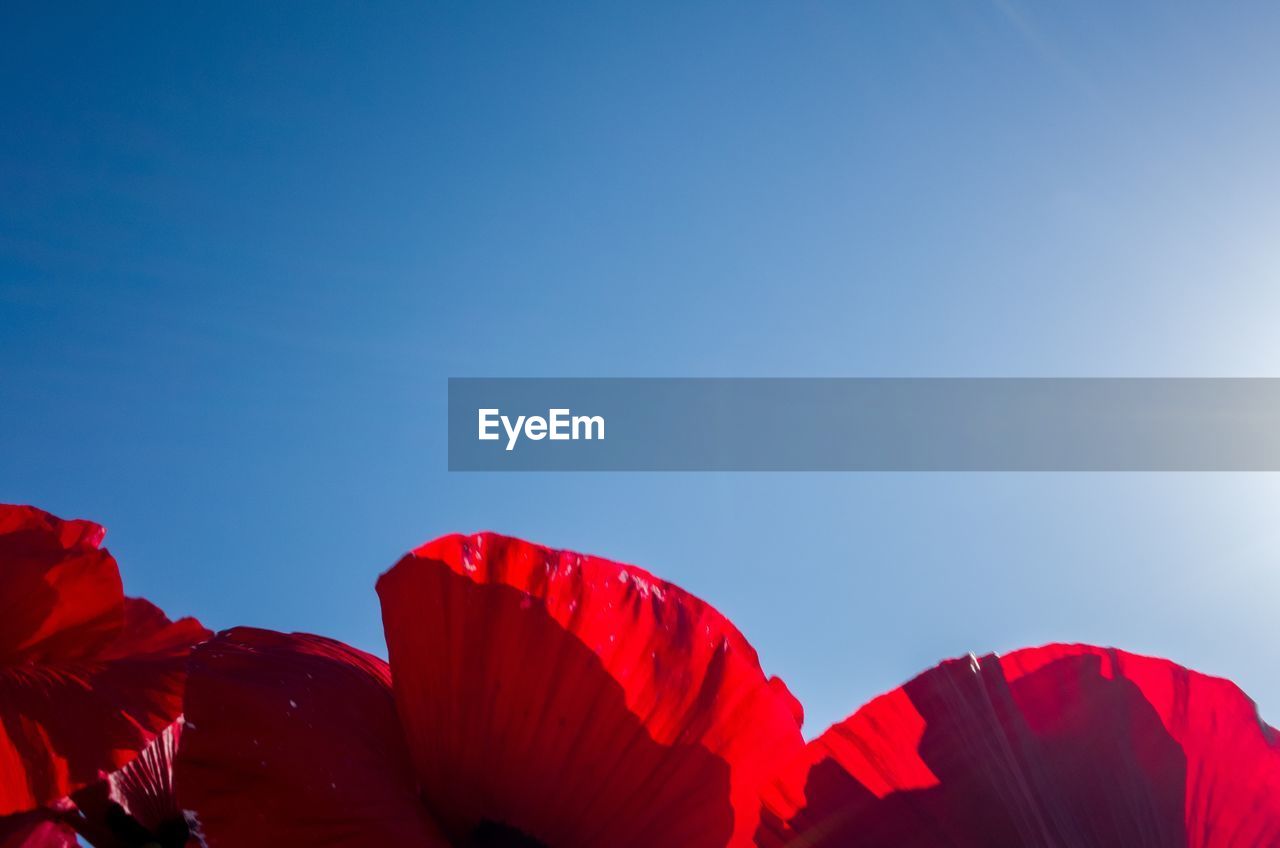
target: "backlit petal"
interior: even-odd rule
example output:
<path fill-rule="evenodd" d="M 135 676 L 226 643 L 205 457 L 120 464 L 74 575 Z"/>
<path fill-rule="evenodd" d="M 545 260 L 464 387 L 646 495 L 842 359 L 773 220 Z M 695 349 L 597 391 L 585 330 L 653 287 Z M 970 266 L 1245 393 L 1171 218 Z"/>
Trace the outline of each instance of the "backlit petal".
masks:
<path fill-rule="evenodd" d="M 115 560 L 99 547 L 101 528 L 82 521 L 63 521 L 31 507 L 0 507 L 0 814 L 18 812 L 55 801 L 121 767 L 180 713 L 187 650 L 207 632 L 192 619 L 172 623 L 152 604 L 124 599 Z"/>
<path fill-rule="evenodd" d="M 78 848 L 74 831 L 58 821 L 52 813 L 44 810 L 39 810 L 0 818 L 0 848 Z"/>
<path fill-rule="evenodd" d="M 1018 845 L 1060 848 L 1233 848 L 1280 845 L 1280 745 L 1273 730 L 1261 722 L 1252 703 L 1230 682 L 1188 671 L 1169 662 L 1110 649 L 1055 645 L 1011 654 L 948 661 L 872 702 L 816 740 L 780 782 L 781 794 L 759 835 L 760 845 L 897 847 Z"/>
<path fill-rule="evenodd" d="M 759 791 L 776 758 L 794 755 L 801 747 L 796 703 L 779 683 L 767 681 L 753 649 L 731 624 L 707 604 L 637 568 L 489 534 L 446 537 L 410 553 L 378 582 L 398 706 L 424 796 L 452 836 L 462 842 L 495 822 L 552 846 L 719 846 L 749 842 L 759 811 Z"/>

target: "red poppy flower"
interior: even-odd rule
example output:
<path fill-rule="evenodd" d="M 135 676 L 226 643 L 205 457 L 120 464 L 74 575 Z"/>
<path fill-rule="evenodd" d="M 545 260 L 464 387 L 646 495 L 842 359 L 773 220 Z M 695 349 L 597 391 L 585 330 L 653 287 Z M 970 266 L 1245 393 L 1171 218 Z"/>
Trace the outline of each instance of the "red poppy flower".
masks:
<path fill-rule="evenodd" d="M 1011 654 L 948 661 L 874 701 L 815 741 L 782 781 L 758 838 L 762 846 L 866 846 L 870 848 L 986 848 L 993 845 L 1143 848 L 1251 848 L 1280 845 L 1280 738 L 1259 719 L 1253 703 L 1231 682 L 1192 672 L 1164 660 L 1093 647 L 1055 645 Z"/>
<path fill-rule="evenodd" d="M 378 582 L 391 664 L 323 638 L 244 629 L 230 630 L 193 654 L 186 705 L 187 721 L 177 767 L 179 798 L 197 814 L 202 836 L 211 848 L 293 845 L 362 846 L 712 846 L 749 845 L 759 819 L 759 794 L 779 761 L 797 757 L 802 749 L 797 705 L 782 685 L 763 676 L 754 650 L 728 621 L 704 602 L 633 567 L 488 534 L 444 537 L 409 554 Z"/>
<path fill-rule="evenodd" d="M 54 802 L 125 764 L 180 713 L 185 660 L 191 645 L 208 634 L 193 618 L 172 623 L 149 602 L 124 597 L 117 565 L 108 552 L 98 547 L 105 531 L 98 525 L 83 521 L 64 521 L 32 507 L 0 506 L 0 814 L 11 814 Z"/>

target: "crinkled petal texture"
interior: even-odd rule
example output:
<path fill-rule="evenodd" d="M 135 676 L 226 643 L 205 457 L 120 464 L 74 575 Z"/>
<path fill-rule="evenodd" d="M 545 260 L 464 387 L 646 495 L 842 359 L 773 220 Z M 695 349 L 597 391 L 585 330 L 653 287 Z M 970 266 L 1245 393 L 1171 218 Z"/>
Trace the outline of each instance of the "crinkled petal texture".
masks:
<path fill-rule="evenodd" d="M 158 609 L 144 601 L 124 598 L 115 559 L 99 547 L 103 528 L 85 521 L 64 521 L 32 507 L 0 506 L 0 814 L 15 813 L 57 800 L 129 761 L 155 734 L 174 721 L 181 711 L 185 658 L 193 643 L 207 637 L 207 631 L 191 618 L 171 623 Z"/>
<path fill-rule="evenodd" d="M 395 709 L 386 662 L 337 642 L 316 636 L 238 628 L 221 634 L 196 650 L 191 659 L 184 729 L 175 772 L 180 805 L 193 813 L 192 829 L 209 848 L 276 848 L 295 845 L 316 848 L 429 848 L 444 845 L 417 795 Z"/>
<path fill-rule="evenodd" d="M 531 839 L 554 848 L 678 845 L 684 848 L 749 844 L 759 816 L 759 794 L 779 758 L 797 756 L 803 747 L 795 701 L 780 683 L 764 677 L 754 650 L 725 618 L 701 601 L 637 568 L 490 534 L 446 537 L 415 550 L 378 581 L 398 709 L 424 799 L 456 844 L 503 839 Z"/>
<path fill-rule="evenodd" d="M 1280 748 L 1274 730 L 1260 721 L 1253 703 L 1230 682 L 1192 672 L 1166 661 L 1096 647 L 1054 645 L 1010 654 L 948 661 L 871 703 L 812 743 L 803 758 L 783 778 L 757 839 L 762 846 L 867 846 L 871 848 L 985 848 L 996 845 L 1066 848 L 1256 848 L 1280 845 Z"/>
<path fill-rule="evenodd" d="M 130 762 L 103 781 L 91 785 L 71 796 L 75 808 L 74 827 L 97 848 L 135 848 L 140 845 L 158 848 L 199 848 L 199 843 L 189 833 L 184 812 L 179 806 L 174 775 L 174 766 L 184 720 L 179 719 L 159 734 Z"/>
<path fill-rule="evenodd" d="M 0 848 L 77 848 L 78 843 L 74 832 L 71 828 L 57 820 L 56 816 L 49 811 L 42 809 L 0 818 Z"/>
<path fill-rule="evenodd" d="M 178 803 L 173 770 L 184 722 L 180 719 L 164 730 L 131 762 L 110 776 L 106 784 L 107 798 L 116 804 L 142 827 L 154 834 L 176 829 L 183 820 L 183 813 Z"/>

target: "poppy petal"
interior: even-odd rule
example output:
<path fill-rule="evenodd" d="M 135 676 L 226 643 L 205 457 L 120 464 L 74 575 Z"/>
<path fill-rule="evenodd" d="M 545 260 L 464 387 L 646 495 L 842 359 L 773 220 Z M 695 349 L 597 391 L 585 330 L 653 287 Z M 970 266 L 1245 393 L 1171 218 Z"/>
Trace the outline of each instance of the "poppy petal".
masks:
<path fill-rule="evenodd" d="M 0 814 L 19 812 L 60 799 L 123 765 L 180 714 L 186 651 L 207 632 L 191 618 L 172 623 L 152 604 L 123 598 L 116 561 L 99 547 L 102 529 L 87 522 L 64 521 L 30 507 L 0 507 L 0 656 Z"/>
<path fill-rule="evenodd" d="M 121 630 L 123 593 L 117 566 L 110 554 L 98 548 L 105 532 L 100 526 L 84 521 L 65 521 L 33 507 L 0 504 L 0 665 L 73 659 L 92 654 Z"/>
<path fill-rule="evenodd" d="M 760 845 L 924 848 L 928 846 L 1126 846 L 1130 848 L 1221 848 L 1280 844 L 1280 744 L 1273 729 L 1261 722 L 1252 702 L 1230 682 L 1186 670 L 1168 661 L 1088 646 L 1053 645 L 1009 654 L 948 661 L 872 702 L 816 740 L 780 781 L 780 797 L 757 837 Z"/>
<path fill-rule="evenodd" d="M 144 599 L 128 597 L 123 599 L 123 626 L 119 635 L 98 652 L 98 659 L 111 660 L 141 657 L 158 658 L 176 656 L 185 657 L 196 644 L 209 638 L 213 634 L 193 617 L 185 617 L 172 622 L 157 606 Z"/>
<path fill-rule="evenodd" d="M 444 537 L 409 554 L 378 581 L 397 704 L 423 795 L 452 838 L 464 843 L 494 830 L 518 833 L 547 845 L 698 846 L 748 845 L 759 813 L 759 792 L 776 759 L 802 749 L 797 704 L 782 685 L 765 678 L 754 650 L 728 620 L 698 598 L 637 568 L 489 534 Z"/>
<path fill-rule="evenodd" d="M 174 774 L 175 761 L 184 721 L 179 719 L 159 734 L 130 762 L 104 780 L 87 787 L 72 795 L 76 814 L 70 819 L 76 830 L 96 848 L 134 848 L 139 845 L 160 848 L 199 848 L 199 841 L 191 836 L 184 812 L 178 804 Z"/>
<path fill-rule="evenodd" d="M 0 818 L 0 848 L 77 848 L 78 844 L 75 833 L 71 828 L 57 820 L 51 812 L 44 810 L 38 810 Z"/>
<path fill-rule="evenodd" d="M 192 822 L 208 848 L 273 848 L 296 845 L 359 848 L 443 846 L 418 797 L 399 728 L 385 662 L 338 642 L 316 636 L 239 628 L 220 634 L 193 652 L 186 701 L 186 716 L 176 770 L 180 804 L 192 813 Z"/>
<path fill-rule="evenodd" d="M 183 724 L 180 719 L 164 730 L 128 764 L 110 776 L 107 782 L 108 798 L 116 803 L 141 826 L 154 834 L 183 819 L 183 814 L 177 799 L 173 770 Z"/>

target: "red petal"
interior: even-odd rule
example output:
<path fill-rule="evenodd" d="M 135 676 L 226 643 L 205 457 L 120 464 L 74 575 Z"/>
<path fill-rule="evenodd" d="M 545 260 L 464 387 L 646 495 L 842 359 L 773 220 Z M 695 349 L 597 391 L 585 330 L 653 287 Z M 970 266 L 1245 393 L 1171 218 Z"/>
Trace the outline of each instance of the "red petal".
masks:
<path fill-rule="evenodd" d="M 443 538 L 408 555 L 378 582 L 398 706 L 425 799 L 453 837 L 463 842 L 488 824 L 505 825 L 549 845 L 708 846 L 749 843 L 759 809 L 759 790 L 776 757 L 794 755 L 802 746 L 793 698 L 763 676 L 754 650 L 726 619 L 703 602 L 637 568 L 486 534 Z"/>
<path fill-rule="evenodd" d="M 98 659 L 116 659 L 136 657 L 147 657 L 186 656 L 194 645 L 207 639 L 213 634 L 194 618 L 186 617 L 171 622 L 159 608 L 145 599 L 126 597 L 123 602 L 124 624 L 121 633 L 97 654 Z"/>
<path fill-rule="evenodd" d="M 166 728 L 133 760 L 121 769 L 111 775 L 108 781 L 108 797 L 115 802 L 138 823 L 153 833 L 158 832 L 175 821 L 184 818 L 177 798 L 174 776 L 174 766 L 183 724 L 179 721 Z"/>
<path fill-rule="evenodd" d="M 105 534 L 104 528 L 92 522 L 77 519 L 69 520 L 57 518 L 51 514 L 32 506 L 0 504 L 0 537 L 26 531 L 33 531 L 32 540 L 42 544 L 49 538 L 63 551 L 96 549 L 100 544 Z"/>
<path fill-rule="evenodd" d="M 1018 703 L 1035 733 L 1045 737 L 1065 738 L 1072 730 L 1071 717 L 1061 705 L 1046 700 L 1055 684 L 1061 688 L 1094 685 L 1098 677 L 1136 688 L 1158 716 L 1162 727 L 1179 748 L 1185 771 L 1182 811 L 1188 847 L 1280 845 L 1280 735 L 1260 719 L 1255 703 L 1232 682 L 1191 671 L 1166 660 L 1144 657 L 1112 649 L 1061 645 L 1016 652 L 1000 660 Z"/>
<path fill-rule="evenodd" d="M 152 737 L 180 714 L 186 652 L 192 641 L 205 637 L 205 630 L 190 618 L 173 624 L 157 609 L 143 601 L 124 602 L 116 563 L 107 552 L 96 549 L 102 529 L 86 522 L 65 522 L 31 507 L 0 507 L 0 656 L 0 815 L 21 811 L 59 799 L 129 761 Z"/>
<path fill-rule="evenodd" d="M 114 637 L 121 629 L 123 595 L 118 569 L 110 554 L 97 548 L 103 536 L 103 528 L 85 521 L 64 521 L 32 507 L 0 505 L 0 665 L 72 659 L 91 654 L 104 642 Z"/>
<path fill-rule="evenodd" d="M 180 718 L 159 734 L 130 762 L 103 781 L 88 786 L 71 796 L 77 813 L 72 820 L 76 829 L 96 848 L 134 848 L 139 845 L 175 845 L 185 842 L 186 848 L 199 848 L 198 840 L 189 837 L 185 815 L 178 802 L 174 772 L 177 749 L 180 742 L 183 722 Z"/>
<path fill-rule="evenodd" d="M 775 815 L 758 835 L 760 845 L 845 846 L 912 848 L 930 846 L 1124 846 L 1128 848 L 1203 848 L 1280 845 L 1280 743 L 1244 694 L 1229 682 L 1188 671 L 1167 661 L 1085 646 L 1050 646 L 1011 654 L 949 661 L 871 703 L 815 741 L 782 786 L 791 803 L 775 801 Z"/>
<path fill-rule="evenodd" d="M 76 848 L 77 842 L 74 831 L 65 825 L 57 821 L 53 814 L 47 811 L 41 810 L 0 818 L 0 848 Z"/>
<path fill-rule="evenodd" d="M 386 846 L 443 847 L 417 796 L 392 698 L 387 667 L 383 661 L 332 640 L 301 634 L 289 635 L 238 627 L 201 646 L 192 656 L 182 743 L 178 756 L 177 777 L 181 806 L 195 813 L 201 834 L 210 848 L 278 848 L 282 846 L 325 846 L 329 848 L 382 848 Z"/>

